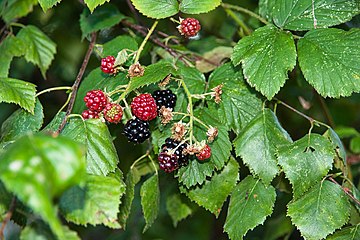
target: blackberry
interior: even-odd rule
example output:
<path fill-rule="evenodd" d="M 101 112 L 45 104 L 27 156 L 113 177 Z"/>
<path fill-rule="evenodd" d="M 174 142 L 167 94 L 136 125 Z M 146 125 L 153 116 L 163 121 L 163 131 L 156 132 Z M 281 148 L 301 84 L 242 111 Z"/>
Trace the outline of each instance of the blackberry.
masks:
<path fill-rule="evenodd" d="M 176 149 L 174 152 L 174 153 L 178 158 L 178 163 L 179 167 L 185 166 L 187 165 L 189 160 L 189 156 L 188 155 L 183 153 L 183 150 L 187 148 L 188 144 L 184 143 L 179 146 L 180 142 L 170 138 L 168 138 L 165 140 L 165 144 L 162 145 L 162 152 L 166 153 L 176 148 Z"/>
<path fill-rule="evenodd" d="M 167 89 L 168 90 L 156 90 L 152 95 L 156 102 L 156 104 L 159 111 L 161 107 L 164 106 L 173 110 L 176 104 L 177 97 L 171 90 Z"/>
<path fill-rule="evenodd" d="M 148 122 L 145 122 L 137 118 L 133 119 L 131 119 L 125 124 L 124 129 L 124 134 L 128 139 L 130 141 L 136 143 L 141 143 L 143 142 L 150 137 L 150 133 L 149 126 Z"/>
<path fill-rule="evenodd" d="M 158 158 L 160 169 L 164 170 L 165 172 L 169 173 L 177 169 L 178 169 L 179 165 L 178 164 L 178 156 L 174 154 L 169 154 L 165 152 L 161 152 L 158 156 Z"/>

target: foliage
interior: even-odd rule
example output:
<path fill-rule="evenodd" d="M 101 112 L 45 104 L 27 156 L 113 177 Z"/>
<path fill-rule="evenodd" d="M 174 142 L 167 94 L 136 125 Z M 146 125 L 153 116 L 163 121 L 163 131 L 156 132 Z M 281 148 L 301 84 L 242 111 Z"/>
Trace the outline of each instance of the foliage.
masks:
<path fill-rule="evenodd" d="M 257 1 L 183 0 L 133 0 L 129 1 L 87 0 L 77 2 L 56 0 L 5 0 L 0 3 L 0 15 L 4 24 L 0 34 L 0 118 L 1 122 L 0 141 L 0 238 L 23 239 L 87 239 L 95 232 L 104 239 L 144 238 L 215 239 L 358 239 L 360 234 L 359 156 L 360 150 L 359 116 L 360 68 L 360 4 L 358 0 L 262 0 Z M 149 122 L 150 139 L 139 145 L 127 142 L 123 133 L 124 125 L 134 117 L 130 106 L 133 98 L 141 93 L 151 93 L 159 89 L 170 89 L 177 97 L 174 109 L 158 108 L 158 118 Z M 86 119 L 84 97 L 89 90 L 103 90 L 109 102 L 120 104 L 123 109 L 122 119 L 117 125 L 106 122 L 101 112 L 93 119 Z M 195 37 L 185 38 L 176 27 L 184 17 L 198 18 L 202 29 Z M 178 161 L 182 153 L 190 159 L 171 170 L 158 164 L 157 157 L 162 152 L 173 156 Z M 106 74 L 100 70 L 101 58 L 114 56 L 114 74 Z M 206 144 L 211 150 L 211 156 L 203 161 L 196 156 L 205 149 Z M 173 148 L 165 144 L 167 138 L 179 140 L 178 146 Z M 78 76 L 70 75 L 79 67 Z M 178 148 L 185 145 L 185 150 L 179 153 Z"/>

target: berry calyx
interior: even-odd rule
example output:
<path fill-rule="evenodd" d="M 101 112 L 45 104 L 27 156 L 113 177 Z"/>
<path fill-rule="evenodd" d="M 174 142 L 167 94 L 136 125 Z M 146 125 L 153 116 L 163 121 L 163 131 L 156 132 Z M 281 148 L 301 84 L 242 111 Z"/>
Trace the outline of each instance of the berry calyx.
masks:
<path fill-rule="evenodd" d="M 169 108 L 173 110 L 176 104 L 177 97 L 171 90 L 167 89 L 168 90 L 156 90 L 152 95 L 156 102 L 159 111 L 162 106 Z"/>
<path fill-rule="evenodd" d="M 136 143 L 141 143 L 143 142 L 150 137 L 149 123 L 147 122 L 145 122 L 137 118 L 133 119 L 131 119 L 125 124 L 124 129 L 124 134 L 127 138 L 130 141 Z"/>
<path fill-rule="evenodd" d="M 159 165 L 160 169 L 164 170 L 166 173 L 170 173 L 177 169 L 178 169 L 178 157 L 174 154 L 169 154 L 165 152 L 161 152 L 158 156 Z"/>
<path fill-rule="evenodd" d="M 103 110 L 103 113 L 104 117 L 108 122 L 117 124 L 118 123 L 119 123 L 122 118 L 123 114 L 123 110 L 121 106 L 119 104 L 115 103 L 108 103 Z"/>
<path fill-rule="evenodd" d="M 85 98 L 84 96 L 84 101 L 86 104 L 87 108 L 93 111 L 96 111 L 101 112 L 104 108 L 108 102 L 108 99 L 104 92 L 100 90 L 92 90 L 87 92 Z"/>
<path fill-rule="evenodd" d="M 179 32 L 186 37 L 191 37 L 196 36 L 196 34 L 200 31 L 201 27 L 201 26 L 198 20 L 193 18 L 188 18 L 181 20 L 180 24 L 178 27 Z"/>
<path fill-rule="evenodd" d="M 149 94 L 141 94 L 136 97 L 133 100 L 131 104 L 131 109 L 133 114 L 138 118 L 144 121 L 149 121 L 157 117 L 157 106 L 154 98 Z"/>
<path fill-rule="evenodd" d="M 178 160 L 178 166 L 180 167 L 185 166 L 187 165 L 189 161 L 189 157 L 188 155 L 183 153 L 184 149 L 186 149 L 188 145 L 185 143 L 183 143 L 180 145 L 179 146 L 180 142 L 175 140 L 171 138 L 167 138 L 165 141 L 165 144 L 162 145 L 162 152 L 167 153 L 172 153 L 176 155 Z"/>
<path fill-rule="evenodd" d="M 211 157 L 211 148 L 206 144 L 200 151 L 198 154 L 196 154 L 197 159 L 203 161 L 201 160 L 205 160 Z"/>
<path fill-rule="evenodd" d="M 85 119 L 90 119 L 97 118 L 95 119 L 99 118 L 99 112 L 95 111 L 94 111 L 87 109 L 88 110 L 84 110 L 82 113 L 82 117 Z"/>
<path fill-rule="evenodd" d="M 115 73 L 114 62 L 115 64 L 115 58 L 112 56 L 108 56 L 106 57 L 101 59 L 101 69 L 104 73 L 111 74 Z"/>

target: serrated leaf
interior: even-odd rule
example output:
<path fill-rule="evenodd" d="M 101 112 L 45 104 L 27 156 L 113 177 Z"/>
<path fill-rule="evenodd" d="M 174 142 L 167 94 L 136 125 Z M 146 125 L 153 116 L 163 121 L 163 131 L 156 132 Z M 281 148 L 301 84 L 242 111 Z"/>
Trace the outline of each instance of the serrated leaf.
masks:
<path fill-rule="evenodd" d="M 227 63 L 217 68 L 209 77 L 209 90 L 219 85 L 223 84 L 221 97 L 222 101 L 219 105 L 219 115 L 224 117 L 218 119 L 221 121 L 232 129 L 237 133 L 238 133 L 261 111 L 262 103 L 258 97 L 248 89 L 245 83 L 240 70 L 233 67 L 231 63 Z"/>
<path fill-rule="evenodd" d="M 95 8 L 99 6 L 104 4 L 106 2 L 110 2 L 110 0 L 84 0 L 85 4 L 87 5 L 91 12 L 93 12 Z"/>
<path fill-rule="evenodd" d="M 80 17 L 80 26 L 82 33 L 82 39 L 83 39 L 89 34 L 96 31 L 104 29 L 109 28 L 117 24 L 122 20 L 126 17 L 125 16 L 119 12 L 118 8 L 112 4 L 105 4 L 105 5 L 98 7 L 92 14 L 88 9 L 84 9 L 84 10 Z"/>
<path fill-rule="evenodd" d="M 39 3 L 44 12 L 51 8 L 57 4 L 61 2 L 61 0 L 38 0 Z"/>
<path fill-rule="evenodd" d="M 231 158 L 228 163 L 220 172 L 213 175 L 210 180 L 206 180 L 202 186 L 198 186 L 188 189 L 180 185 L 180 191 L 185 194 L 192 200 L 212 213 L 217 217 L 219 216 L 223 204 L 236 185 L 239 178 L 239 166 L 235 159 Z"/>
<path fill-rule="evenodd" d="M 213 10 L 220 5 L 221 1 L 222 0 L 182 0 L 180 3 L 179 8 L 181 12 L 189 14 L 193 14 L 206 13 L 212 10 Z"/>
<path fill-rule="evenodd" d="M 317 134 L 310 134 L 312 135 L 307 135 L 293 143 L 281 146 L 278 149 L 278 161 L 287 177 L 293 186 L 293 190 L 294 198 L 298 198 L 312 186 L 324 177 L 332 167 L 333 160 L 335 155 L 332 145 L 325 137 Z"/>
<path fill-rule="evenodd" d="M 173 226 L 176 227 L 179 222 L 187 217 L 192 214 L 192 210 L 188 205 L 183 202 L 182 201 L 179 194 L 174 194 L 170 196 L 169 196 L 166 201 L 166 208 L 173 222 Z"/>
<path fill-rule="evenodd" d="M 265 109 L 247 125 L 234 141 L 234 145 L 237 156 L 241 156 L 244 163 L 249 166 L 250 169 L 263 180 L 265 184 L 269 184 L 279 171 L 276 155 L 277 146 L 290 143 L 292 142 L 291 138 L 285 130 L 283 129 L 274 113 L 270 109 Z"/>
<path fill-rule="evenodd" d="M 103 51 L 102 55 L 105 57 L 106 56 L 112 56 L 116 57 L 119 52 L 124 49 L 136 50 L 138 49 L 138 45 L 135 39 L 129 36 L 125 35 L 121 35 L 103 44 Z"/>
<path fill-rule="evenodd" d="M 350 204 L 345 194 L 339 186 L 328 181 L 322 181 L 312 187 L 310 191 L 297 200 L 291 202 L 288 206 L 288 210 L 287 214 L 291 217 L 292 223 L 299 229 L 301 233 L 306 239 L 313 240 L 323 239 L 324 238 L 345 224 L 348 219 L 350 211 Z"/>
<path fill-rule="evenodd" d="M 62 122 L 66 115 L 66 113 L 64 112 L 59 112 L 58 114 L 54 116 L 54 117 L 48 125 L 41 130 L 42 132 L 47 133 L 52 133 L 57 132 Z"/>
<path fill-rule="evenodd" d="M 60 195 L 66 189 L 80 182 L 85 171 L 85 162 L 83 149 L 75 142 L 69 139 L 61 137 L 53 138 L 53 137 L 40 134 L 34 135 L 26 135 L 19 139 L 14 143 L 1 155 L 0 168 L 0 177 L 7 189 L 16 194 L 19 199 L 34 210 L 34 212 L 39 214 L 50 226 L 52 230 L 60 239 L 63 239 L 64 233 L 57 215 L 57 211 L 52 202 L 53 198 Z"/>
<path fill-rule="evenodd" d="M 16 36 L 17 38 L 22 40 L 26 46 L 25 51 L 25 58 L 28 62 L 32 62 L 40 68 L 42 75 L 46 79 L 45 74 L 51 63 L 54 58 L 54 54 L 56 53 L 56 44 L 46 35 L 42 31 L 36 27 L 31 25 L 28 25 L 20 30 Z"/>
<path fill-rule="evenodd" d="M 151 18 L 160 19 L 166 18 L 176 14 L 179 10 L 179 4 L 177 0 L 131 0 L 131 1 L 137 10 L 138 10 L 144 15 Z"/>
<path fill-rule="evenodd" d="M 34 223 L 30 223 L 32 224 L 27 226 L 21 231 L 20 237 L 20 240 L 56 240 L 58 239 L 44 223 L 38 221 Z M 71 240 L 80 240 L 80 239 L 76 232 L 71 230 L 66 226 L 62 225 L 62 227 L 64 234 L 64 239 Z"/>
<path fill-rule="evenodd" d="M 349 96 L 354 92 L 360 92 L 360 82 L 359 84 L 360 75 L 360 46 L 357 41 L 360 37 L 360 29 L 352 29 L 349 31 L 334 29 L 318 29 L 310 31 L 301 39 L 298 42 L 298 46 L 299 64 L 306 80 L 324 97 L 333 97 L 337 98 L 343 96 Z"/>
<path fill-rule="evenodd" d="M 174 72 L 174 68 L 171 64 L 171 63 L 164 61 L 160 61 L 158 62 L 150 65 L 145 68 L 145 71 L 143 76 L 131 78 L 130 85 L 129 89 L 128 90 L 129 92 L 144 86 L 158 82 L 162 80 L 168 75 L 173 72 Z"/>
<path fill-rule="evenodd" d="M 86 155 L 87 168 L 86 166 L 87 173 L 97 175 L 102 175 L 106 176 L 109 172 L 114 172 L 119 161 L 112 139 L 106 124 L 99 119 L 92 119 L 84 120 L 76 118 L 77 119 L 71 119 L 62 131 L 61 135 L 66 136 L 76 141 L 85 145 L 87 150 Z"/>
<path fill-rule="evenodd" d="M 16 18 L 19 18 L 25 16 L 30 12 L 33 10 L 33 6 L 37 4 L 39 2 L 36 0 L 8 0 L 5 9 L 4 8 L 3 11 L 2 17 L 7 24 Z"/>
<path fill-rule="evenodd" d="M 203 73 L 202 73 L 197 69 L 193 67 L 186 66 L 185 64 L 178 64 L 179 66 L 178 75 L 180 75 L 183 79 L 187 87 L 191 93 L 192 94 L 200 94 L 204 93 L 205 89 L 206 82 L 205 81 L 205 77 Z"/>
<path fill-rule="evenodd" d="M 198 160 L 194 160 L 189 162 L 189 164 L 185 167 L 180 168 L 176 174 L 176 177 L 178 177 L 179 182 L 183 184 L 188 188 L 192 186 L 196 186 L 198 183 L 199 185 L 203 184 L 207 177 L 211 176 L 213 172 L 215 167 L 213 164 L 209 164 L 209 162 L 205 162 L 205 163 L 197 161 Z"/>
<path fill-rule="evenodd" d="M 34 84 L 20 80 L 11 78 L 0 78 L 0 90 L 1 88 L 0 97 L 0 102 L 14 103 L 17 104 L 29 112 L 33 114 L 34 113 L 35 103 L 36 86 Z"/>
<path fill-rule="evenodd" d="M 36 105 L 34 110 L 34 114 L 31 114 L 22 109 L 17 110 L 6 119 L 3 123 L 1 127 L 1 131 L 0 146 L 2 145 L 4 146 L 13 142 L 17 139 L 25 135 L 30 133 L 39 131 L 43 123 L 44 115 L 42 106 L 39 100 L 37 100 Z"/>
<path fill-rule="evenodd" d="M 325 28 L 349 21 L 354 16 L 360 13 L 359 6 L 357 0 L 305 0 L 301 1 L 295 0 L 275 0 L 273 4 L 270 6 L 274 23 L 281 28 L 293 30 L 308 30 L 316 28 Z"/>
<path fill-rule="evenodd" d="M 271 185 L 268 186 L 262 183 L 260 179 L 255 179 L 251 176 L 248 176 L 238 184 L 231 195 L 227 218 L 224 227 L 224 231 L 228 233 L 230 239 L 237 240 L 241 240 L 248 231 L 263 223 L 267 217 L 272 213 L 276 197 L 275 189 Z"/>
<path fill-rule="evenodd" d="M 122 203 L 120 207 L 120 210 L 118 218 L 119 223 L 123 229 L 126 229 L 126 224 L 128 217 L 129 217 L 132 204 L 134 197 L 134 189 L 136 184 L 140 181 L 140 177 L 141 177 L 137 169 L 134 167 L 135 168 L 130 168 L 129 172 L 127 173 L 126 180 L 126 189 L 125 193 L 121 199 Z"/>
<path fill-rule="evenodd" d="M 159 213 L 160 199 L 160 193 L 158 180 L 158 176 L 159 175 L 155 174 L 154 175 L 145 181 L 141 187 L 140 191 L 141 201 L 142 208 L 146 224 L 143 230 L 144 233 L 152 224 L 153 224 Z"/>
<path fill-rule="evenodd" d="M 115 76 L 111 76 L 108 74 L 104 74 L 99 67 L 91 71 L 84 79 L 81 83 L 77 93 L 75 102 L 73 110 L 74 113 L 80 113 L 86 109 L 85 103 L 83 99 L 88 91 L 96 89 L 100 89 L 106 92 L 109 92 L 115 90 L 117 86 L 122 85 L 127 83 L 126 73 L 119 73 Z"/>
<path fill-rule="evenodd" d="M 249 36 L 242 38 L 235 47 L 231 59 L 235 66 L 242 63 L 243 71 L 245 78 L 250 85 L 260 92 L 270 100 L 280 89 L 285 83 L 288 77 L 287 73 L 293 69 L 296 63 L 296 50 L 292 35 L 279 29 L 272 25 L 268 25 L 257 29 Z"/>
<path fill-rule="evenodd" d="M 274 5 L 277 2 L 273 0 L 259 0 L 259 11 L 260 15 L 266 18 L 267 19 L 272 19 L 272 12 Z"/>
<path fill-rule="evenodd" d="M 84 186 L 75 186 L 65 192 L 60 199 L 60 209 L 67 221 L 71 221 L 77 224 L 85 225 L 89 224 L 94 225 L 102 224 L 112 228 L 121 228 L 117 220 L 117 216 L 119 211 L 120 199 L 125 192 L 125 185 L 121 180 L 111 176 L 104 176 L 88 175 L 86 178 L 86 182 Z"/>
<path fill-rule="evenodd" d="M 355 240 L 360 239 L 360 226 L 358 223 L 357 225 L 350 227 L 344 228 L 336 232 L 332 235 L 326 238 L 326 240 Z"/>
<path fill-rule="evenodd" d="M 11 62 L 14 56 L 20 56 L 24 54 L 25 48 L 23 41 L 12 35 L 10 35 L 4 39 L 0 45 L 0 51 L 2 56 L 0 59 L 0 77 L 7 77 L 8 75 L 9 70 Z"/>

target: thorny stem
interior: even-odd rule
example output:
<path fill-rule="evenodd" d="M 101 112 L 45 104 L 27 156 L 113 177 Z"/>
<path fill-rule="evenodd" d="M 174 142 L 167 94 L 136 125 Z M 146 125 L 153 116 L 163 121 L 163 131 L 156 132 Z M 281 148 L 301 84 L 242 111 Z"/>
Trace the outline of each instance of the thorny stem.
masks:
<path fill-rule="evenodd" d="M 35 96 L 36 97 L 37 97 L 45 93 L 52 92 L 50 91 L 66 90 L 71 90 L 72 88 L 73 87 L 65 86 L 61 86 L 59 87 L 55 87 L 46 89 L 37 93 Z"/>
<path fill-rule="evenodd" d="M 245 34 L 246 35 L 250 35 L 251 33 L 251 32 L 244 22 L 230 9 L 226 8 L 224 8 L 225 12 L 244 30 Z M 239 36 L 242 37 L 244 36 Z"/>
<path fill-rule="evenodd" d="M 342 186 L 336 181 L 331 177 L 328 177 L 329 180 L 341 187 L 341 188 L 344 192 L 347 195 L 358 205 L 360 206 L 360 201 L 354 197 L 350 192 L 349 194 L 349 191 Z"/>
<path fill-rule="evenodd" d="M 181 85 L 182 85 L 185 92 L 188 98 L 189 103 L 188 106 L 188 110 L 190 115 L 189 116 L 189 124 L 190 130 L 189 128 L 190 140 L 190 145 L 192 145 L 193 135 L 193 118 L 194 120 L 193 112 L 193 108 L 191 92 L 190 92 L 185 83 L 182 78 L 181 80 L 180 78 Z"/>
<path fill-rule="evenodd" d="M 7 224 L 10 220 L 12 216 L 14 211 L 15 211 L 16 203 L 16 197 L 13 197 L 10 204 L 9 209 L 9 211 L 7 212 L 5 217 L 1 225 L 0 232 L 0 240 L 4 240 L 4 231 Z"/>
<path fill-rule="evenodd" d="M 59 134 L 63 129 L 64 128 L 67 121 L 67 117 L 71 114 L 75 101 L 77 93 L 77 91 L 81 81 L 86 68 L 92 52 L 96 41 L 97 35 L 96 31 L 91 34 L 91 40 L 86 54 L 84 58 L 83 62 L 76 79 L 72 87 L 72 95 L 67 108 L 66 114 L 59 127 L 56 133 Z"/>
<path fill-rule="evenodd" d="M 266 25 L 270 23 L 268 21 L 257 14 L 245 8 L 238 6 L 225 3 L 222 3 L 221 6 L 226 9 L 231 9 L 240 12 L 242 12 L 248 15 L 257 19 L 261 22 L 265 24 Z"/>

